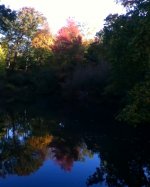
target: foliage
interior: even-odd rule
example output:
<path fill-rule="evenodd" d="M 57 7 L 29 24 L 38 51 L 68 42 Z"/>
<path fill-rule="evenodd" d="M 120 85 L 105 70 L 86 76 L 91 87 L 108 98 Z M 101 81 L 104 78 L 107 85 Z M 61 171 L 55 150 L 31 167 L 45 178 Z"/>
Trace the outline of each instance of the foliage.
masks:
<path fill-rule="evenodd" d="M 31 85 L 30 85 L 33 92 L 34 93 L 35 91 L 35 94 L 50 94 L 50 95 L 54 93 L 55 95 L 58 91 L 59 93 L 59 84 L 57 74 L 57 72 L 55 68 L 47 66 L 44 67 L 39 69 L 33 69 L 35 70 L 30 73 L 30 79 Z"/>
<path fill-rule="evenodd" d="M 149 78 L 146 78 L 148 73 L 150 70 L 150 46 L 148 41 L 150 40 L 150 18 L 149 14 L 150 10 L 150 1 L 140 0 L 138 1 L 122 1 L 123 5 L 128 7 L 127 13 L 123 15 L 109 15 L 105 20 L 105 24 L 103 30 L 98 33 L 97 35 L 100 42 L 98 50 L 103 49 L 103 55 L 106 61 L 110 64 L 111 70 L 111 78 L 108 85 L 106 90 L 113 94 L 114 94 L 123 99 L 124 105 L 127 105 L 123 110 L 121 114 L 121 118 L 128 122 L 136 123 L 149 122 L 149 102 L 146 103 L 145 99 L 149 97 L 149 90 L 148 86 Z M 98 55 L 95 55 L 95 49 L 93 54 L 97 62 Z M 132 102 L 128 102 L 126 98 L 127 94 L 130 101 Z M 143 96 L 139 96 L 143 94 Z"/>
<path fill-rule="evenodd" d="M 102 62 L 98 64 L 90 64 L 78 65 L 74 70 L 71 77 L 67 78 L 63 84 L 63 95 L 68 99 L 74 100 L 72 99 L 83 101 L 87 101 L 88 98 L 92 96 L 93 97 L 97 96 L 102 94 L 103 90 L 106 85 L 107 80 L 109 72 L 109 68 L 107 64 L 108 63 Z"/>
<path fill-rule="evenodd" d="M 0 5 L 0 32 L 1 34 L 5 34 L 6 31 L 7 33 L 10 27 L 13 23 L 13 22 L 16 18 L 16 12 L 11 10 L 11 9 L 5 7 L 5 5 Z"/>
<path fill-rule="evenodd" d="M 125 106 L 125 107 L 119 115 L 117 119 L 125 121 L 129 123 L 136 124 L 142 123 L 142 124 L 150 122 L 150 80 L 147 80 L 141 83 L 136 85 L 129 93 L 129 104 Z"/>
<path fill-rule="evenodd" d="M 73 63 L 81 62 L 83 59 L 83 55 L 82 40 L 82 36 L 78 27 L 74 20 L 70 19 L 67 20 L 67 25 L 63 27 L 59 30 L 53 45 L 52 48 L 56 61 L 60 63 L 60 64 Z"/>
<path fill-rule="evenodd" d="M 149 68 L 149 61 L 147 60 L 149 57 L 149 44 L 147 44 L 147 42 L 146 38 L 148 39 L 150 37 L 146 30 L 148 29 L 141 26 L 144 24 L 143 23 L 143 18 L 138 17 L 140 16 L 135 17 L 124 15 L 120 16 L 114 15 L 110 15 L 106 20 L 106 24 L 104 28 L 103 33 L 101 33 L 103 38 L 103 44 L 106 51 L 108 61 L 111 63 L 112 69 L 112 78 L 114 89 L 119 93 L 124 93 L 133 87 L 138 81 L 142 80 L 146 73 L 148 68 Z M 146 36 L 145 36 L 141 33 L 145 33 L 148 35 Z M 143 27 L 143 32 L 141 28 L 141 27 Z"/>
<path fill-rule="evenodd" d="M 5 63 L 6 57 L 6 53 L 2 47 L 1 45 L 0 47 L 0 76 L 5 74 Z"/>
<path fill-rule="evenodd" d="M 85 55 L 85 56 L 88 62 L 90 62 L 92 64 L 98 64 L 102 62 L 103 61 L 105 61 L 104 52 L 101 44 L 100 41 L 96 41 L 92 42 L 88 47 L 87 52 Z"/>
<path fill-rule="evenodd" d="M 53 37 L 48 28 L 43 28 L 45 29 L 42 29 L 38 31 L 37 32 L 32 40 L 32 46 L 36 48 L 44 49 L 50 51 L 51 51 L 51 46 L 53 43 Z"/>
<path fill-rule="evenodd" d="M 50 31 L 48 27 L 44 27 L 46 28 L 41 29 L 37 32 L 32 40 L 32 44 L 33 48 L 32 49 L 33 53 L 32 54 L 32 58 L 36 65 L 39 65 L 49 63 L 50 59 L 52 55 L 52 51 L 51 48 L 53 44 L 53 39 L 54 41 L 52 34 L 51 35 Z"/>
<path fill-rule="evenodd" d="M 10 68 L 14 69 L 16 67 L 17 59 L 20 58 L 25 58 L 26 60 L 25 68 L 27 69 L 30 64 L 29 53 L 30 55 L 30 48 L 32 43 L 32 39 L 37 32 L 39 28 L 41 28 L 45 23 L 45 18 L 38 12 L 31 8 L 24 7 L 18 12 L 17 13 L 17 17 L 15 21 L 11 26 L 8 32 L 6 33 L 4 39 L 3 37 L 3 41 L 6 45 L 7 43 L 8 52 L 7 59 L 6 63 L 8 68 L 12 67 Z"/>
<path fill-rule="evenodd" d="M 0 68 L 1 72 L 4 76 L 0 85 L 1 95 L 21 95 L 22 92 L 27 95 L 34 94 L 56 95 L 63 96 L 65 99 L 74 97 L 80 100 L 87 100 L 92 96 L 96 102 L 103 99 L 111 102 L 114 98 L 114 103 L 121 104 L 124 108 L 117 119 L 133 123 L 149 122 L 149 103 L 144 100 L 149 97 L 149 77 L 147 76 L 150 71 L 150 8 L 150 4 L 149 0 L 127 1 L 129 0 L 119 0 L 127 9 L 127 13 L 122 15 L 115 14 L 106 16 L 104 28 L 96 34 L 95 40 L 91 41 L 85 40 L 80 27 L 73 19 L 68 19 L 66 25 L 61 28 L 54 37 L 51 33 L 46 20 L 43 15 L 32 8 L 25 7 L 16 13 L 10 9 L 6 9 L 5 6 L 0 6 L 0 12 L 2 16 L 0 19 L 1 32 L 4 31 L 1 39 L 0 58 L 1 56 Z M 3 25 L 3 20 L 7 20 L 7 24 Z M 141 96 L 142 92 L 145 97 Z M 137 91 L 142 90 L 141 93 Z"/>

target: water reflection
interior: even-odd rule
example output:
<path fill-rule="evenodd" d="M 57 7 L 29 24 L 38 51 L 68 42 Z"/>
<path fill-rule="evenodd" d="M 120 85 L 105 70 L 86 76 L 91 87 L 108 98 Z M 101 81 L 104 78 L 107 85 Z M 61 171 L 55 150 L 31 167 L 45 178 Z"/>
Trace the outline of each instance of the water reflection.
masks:
<path fill-rule="evenodd" d="M 53 186 L 82 186 L 80 187 L 91 186 L 132 187 L 137 187 L 150 186 L 150 152 L 149 148 L 150 142 L 149 133 L 143 128 L 139 128 L 135 129 L 131 127 L 127 127 L 116 124 L 108 124 L 108 121 L 101 123 L 98 119 L 92 120 L 96 116 L 86 115 L 86 118 L 80 118 L 76 112 L 75 120 L 70 114 L 67 119 L 62 115 L 51 115 L 51 111 L 45 109 L 45 113 L 41 113 L 29 108 L 9 109 L 1 110 L 0 119 L 0 185 L 8 187 L 13 181 L 15 186 L 19 186 L 22 180 L 21 176 L 28 176 L 21 186 L 32 186 L 30 183 L 34 181 L 35 186 L 41 186 L 41 181 L 46 180 L 50 181 L 44 186 L 49 186 L 51 182 Z M 50 172 L 55 180 L 49 178 Z M 71 180 L 75 180 L 73 185 Z M 34 179 L 37 174 L 38 178 Z M 49 169 L 47 174 L 47 166 Z M 5 177 L 5 181 L 1 179 Z M 60 180 L 57 179 L 59 175 Z"/>

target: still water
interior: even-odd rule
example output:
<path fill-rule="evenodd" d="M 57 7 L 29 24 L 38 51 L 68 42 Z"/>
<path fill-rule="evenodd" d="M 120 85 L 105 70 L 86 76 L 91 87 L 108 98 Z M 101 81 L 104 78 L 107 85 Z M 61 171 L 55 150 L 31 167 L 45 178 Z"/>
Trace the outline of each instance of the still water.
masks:
<path fill-rule="evenodd" d="M 146 187 L 150 186 L 150 146 L 149 127 L 134 127 L 121 124 L 118 124 L 112 120 L 108 111 L 106 111 L 94 108 L 74 108 L 73 110 L 70 108 L 52 107 L 51 104 L 47 102 L 43 104 L 21 105 L 17 106 L 15 105 L 0 107 L 0 187 L 51 187 L 84 187 L 88 186 L 97 187 Z"/>

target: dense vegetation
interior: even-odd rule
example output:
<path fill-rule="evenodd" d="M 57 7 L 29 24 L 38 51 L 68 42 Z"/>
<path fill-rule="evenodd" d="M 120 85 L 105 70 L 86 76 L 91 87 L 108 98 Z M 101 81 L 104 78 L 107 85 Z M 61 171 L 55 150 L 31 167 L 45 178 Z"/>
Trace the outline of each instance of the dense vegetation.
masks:
<path fill-rule="evenodd" d="M 99 104 L 112 104 L 117 106 L 117 112 L 116 119 L 134 124 L 150 123 L 150 45 L 149 41 L 150 37 L 150 0 L 138 0 L 134 1 L 120 0 L 127 10 L 126 14 L 120 15 L 109 15 L 105 20 L 104 28 L 97 33 L 95 39 L 89 42 L 82 33 L 79 25 L 73 19 L 68 19 L 66 25 L 59 30 L 56 36 L 52 36 L 45 17 L 34 9 L 25 7 L 20 10 L 15 12 L 7 8 L 3 5 L 0 5 L 0 31 L 1 35 L 0 42 L 0 94 L 1 98 L 6 98 L 10 101 L 18 98 L 23 99 L 39 95 L 60 98 L 64 101 L 78 101 L 81 103 L 88 103 L 95 102 Z"/>

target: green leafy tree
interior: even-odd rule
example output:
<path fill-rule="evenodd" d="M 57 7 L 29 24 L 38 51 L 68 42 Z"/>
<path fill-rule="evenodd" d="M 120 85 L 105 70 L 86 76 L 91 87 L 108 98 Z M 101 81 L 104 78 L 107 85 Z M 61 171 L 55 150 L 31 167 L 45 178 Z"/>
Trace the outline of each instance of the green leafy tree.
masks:
<path fill-rule="evenodd" d="M 16 12 L 11 10 L 10 8 L 6 8 L 5 5 L 0 5 L 0 33 L 3 34 L 9 30 L 10 26 L 16 18 Z"/>
<path fill-rule="evenodd" d="M 109 63 L 111 67 L 111 77 L 109 85 L 106 90 L 116 95 L 121 97 L 125 105 L 126 105 L 121 114 L 121 118 L 128 122 L 138 123 L 147 122 L 149 121 L 149 102 L 143 98 L 149 98 L 149 76 L 147 76 L 150 71 L 150 45 L 148 41 L 150 40 L 150 2 L 147 0 L 141 0 L 137 1 L 122 1 L 126 7 L 129 2 L 130 6 L 126 14 L 122 15 L 109 15 L 105 20 L 105 24 L 103 30 L 98 33 L 99 40 L 102 42 L 98 45 L 102 46 L 105 58 Z M 128 94 L 130 100 L 126 99 Z M 144 96 L 139 96 L 143 93 Z"/>
<path fill-rule="evenodd" d="M 107 56 L 107 60 L 111 63 L 112 69 L 112 75 L 113 85 L 118 92 L 126 93 L 130 89 L 137 83 L 140 81 L 142 81 L 146 74 L 149 69 L 149 58 L 150 46 L 148 42 L 150 36 L 149 32 L 150 26 L 149 22 L 148 7 L 149 3 L 145 4 L 141 4 L 133 11 L 128 12 L 126 15 L 117 16 L 119 15 L 110 15 L 106 18 L 106 22 L 103 31 L 99 33 L 100 37 L 102 38 L 103 46 L 105 50 Z"/>
<path fill-rule="evenodd" d="M 144 123 L 148 124 L 150 121 L 150 80 L 147 80 L 142 83 L 136 85 L 129 93 L 129 99 L 128 103 L 122 111 L 117 118 L 122 121 L 124 121 L 131 124 L 140 124 L 138 123 L 146 124 Z"/>
<path fill-rule="evenodd" d="M 46 19 L 43 17 L 44 16 L 32 8 L 23 7 L 17 14 L 17 18 L 9 30 L 6 34 L 3 40 L 3 42 L 7 43 L 8 47 L 8 53 L 6 63 L 8 68 L 12 68 L 12 69 L 16 68 L 17 60 L 18 58 L 23 60 L 24 58 L 25 63 L 25 67 L 23 68 L 27 69 L 30 64 L 30 58 L 29 60 L 30 54 L 30 49 L 32 44 L 32 40 L 34 36 L 41 27 L 46 23 Z"/>

